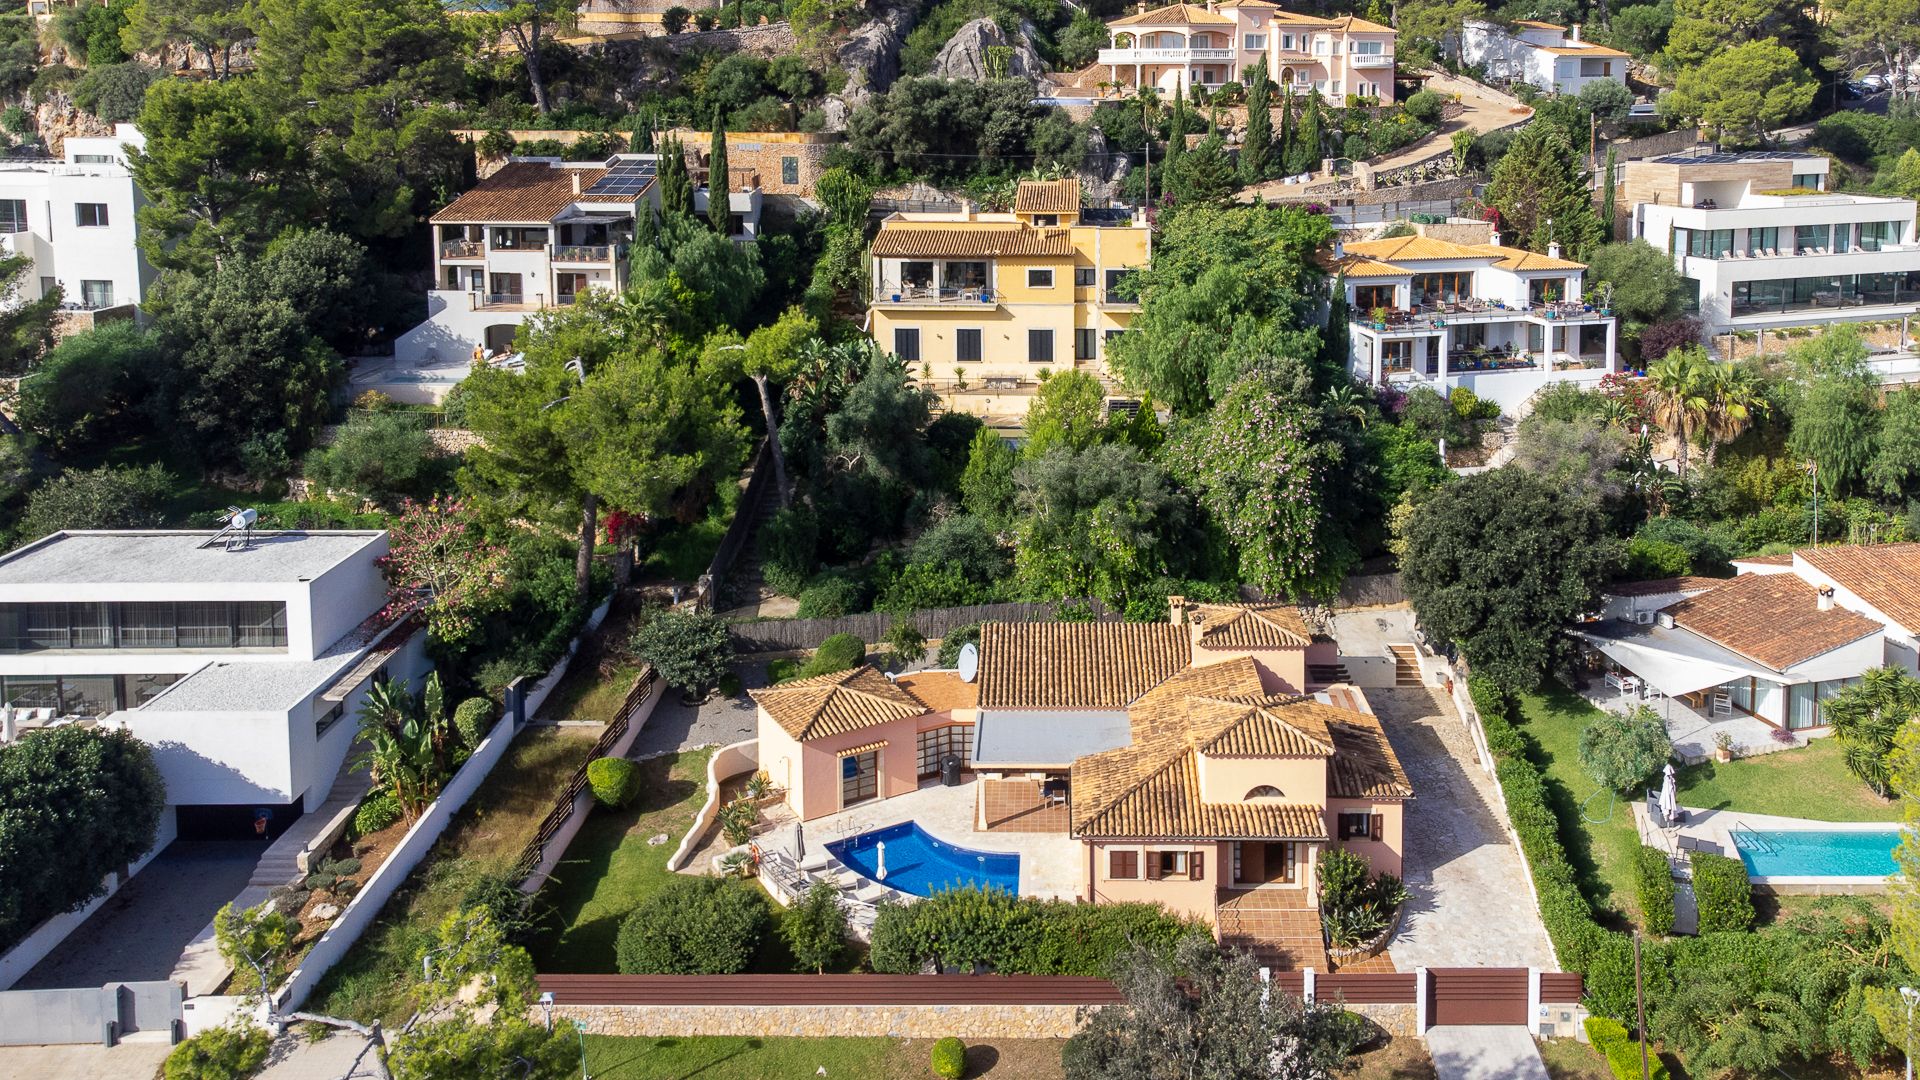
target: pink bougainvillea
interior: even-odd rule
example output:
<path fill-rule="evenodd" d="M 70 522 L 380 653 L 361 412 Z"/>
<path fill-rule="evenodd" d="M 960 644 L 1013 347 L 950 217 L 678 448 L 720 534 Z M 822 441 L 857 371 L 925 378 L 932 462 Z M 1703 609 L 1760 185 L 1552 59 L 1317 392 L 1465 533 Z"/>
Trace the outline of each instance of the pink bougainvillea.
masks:
<path fill-rule="evenodd" d="M 505 547 L 487 541 L 471 508 L 456 499 L 436 499 L 427 503 L 408 502 L 388 527 L 390 552 L 378 562 L 388 584 L 387 618 L 397 618 L 416 610 L 424 613 L 430 632 L 442 642 L 460 642 L 477 627 L 477 616 L 494 605 L 505 592 L 508 556 Z"/>

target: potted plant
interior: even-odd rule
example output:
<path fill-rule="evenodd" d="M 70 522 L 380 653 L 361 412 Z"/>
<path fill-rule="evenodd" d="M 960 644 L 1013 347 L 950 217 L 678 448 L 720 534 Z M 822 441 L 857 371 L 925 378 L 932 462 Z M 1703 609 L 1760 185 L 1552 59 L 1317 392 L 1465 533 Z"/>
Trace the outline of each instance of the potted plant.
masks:
<path fill-rule="evenodd" d="M 1724 730 L 1714 732 L 1715 758 L 1718 763 L 1729 763 L 1733 758 L 1733 740 L 1731 734 Z"/>
<path fill-rule="evenodd" d="M 955 385 L 955 390 L 965 390 L 967 387 L 967 381 L 964 367 L 957 367 L 954 369 Z"/>
<path fill-rule="evenodd" d="M 1384 330 L 1386 324 L 1387 312 L 1384 307 L 1376 306 L 1370 311 L 1370 317 L 1374 330 Z"/>

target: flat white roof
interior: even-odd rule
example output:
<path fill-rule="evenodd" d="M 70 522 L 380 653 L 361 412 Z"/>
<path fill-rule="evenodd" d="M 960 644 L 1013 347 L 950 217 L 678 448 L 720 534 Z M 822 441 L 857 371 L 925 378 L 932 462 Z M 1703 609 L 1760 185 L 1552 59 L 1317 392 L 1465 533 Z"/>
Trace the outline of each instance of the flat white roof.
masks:
<path fill-rule="evenodd" d="M 975 740 L 970 763 L 977 768 L 1056 765 L 1070 765 L 1080 757 L 1129 745 L 1133 739 L 1127 710 L 1077 709 L 1000 709 L 982 709 L 975 725 Z"/>
<path fill-rule="evenodd" d="M 372 649 L 401 646 L 419 629 L 413 622 L 378 624 L 368 621 L 336 642 L 313 661 L 257 659 L 214 660 L 176 682 L 139 708 L 138 713 L 198 712 L 281 713 L 324 691 L 355 667 Z"/>
<path fill-rule="evenodd" d="M 256 532 L 249 544 L 228 550 L 224 543 L 201 547 L 216 533 L 212 530 L 170 531 L 82 531 L 57 533 L 0 557 L 0 585 L 92 584 L 295 583 L 316 578 L 385 535 L 379 530 L 316 532 Z"/>

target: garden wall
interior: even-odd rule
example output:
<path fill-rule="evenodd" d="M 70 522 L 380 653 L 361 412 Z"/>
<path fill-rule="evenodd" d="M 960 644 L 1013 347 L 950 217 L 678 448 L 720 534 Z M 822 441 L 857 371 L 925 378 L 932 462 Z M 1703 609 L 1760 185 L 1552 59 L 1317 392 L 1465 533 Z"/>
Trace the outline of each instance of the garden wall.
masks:
<path fill-rule="evenodd" d="M 1074 1005 L 942 1005 L 920 1006 L 876 1005 L 701 1005 L 581 1005 L 555 1007 L 554 1016 L 577 1021 L 588 1034 L 614 1036 L 714 1036 L 887 1037 L 933 1039 L 954 1036 L 968 1041 L 1012 1038 L 1061 1039 L 1072 1037 L 1100 1006 Z M 532 1019 L 543 1022 L 545 1015 L 535 1008 Z"/>
<path fill-rule="evenodd" d="M 681 869 L 706 832 L 713 824 L 720 807 L 720 792 L 722 783 L 725 779 L 758 769 L 757 738 L 724 746 L 714 753 L 708 762 L 707 798 L 667 865 L 668 870 L 677 871 Z"/>
<path fill-rule="evenodd" d="M 564 817 L 554 822 L 551 813 L 528 849 L 538 851 L 537 858 L 529 862 L 523 853 L 521 865 L 529 868 L 519 887 L 529 896 L 543 885 L 592 810 L 592 795 L 584 783 L 586 765 L 596 756 L 625 757 L 666 691 L 666 683 L 654 677 L 649 666 L 636 681 L 635 691 L 645 684 L 644 696 L 636 702 L 631 691 L 623 705 L 626 724 L 620 728 L 620 716 L 610 717 L 609 732 L 621 728 L 615 736 L 579 767 L 569 785 L 574 793 L 569 797 L 563 793 L 555 808 L 564 805 L 568 808 Z"/>

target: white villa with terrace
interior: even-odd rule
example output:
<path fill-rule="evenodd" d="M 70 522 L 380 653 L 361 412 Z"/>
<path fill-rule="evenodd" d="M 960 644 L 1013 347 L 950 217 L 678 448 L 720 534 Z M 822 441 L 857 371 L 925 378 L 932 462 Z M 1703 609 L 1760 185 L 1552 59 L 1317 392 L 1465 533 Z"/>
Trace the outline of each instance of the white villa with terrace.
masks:
<path fill-rule="evenodd" d="M 1470 18 L 1460 29 L 1457 53 L 1463 63 L 1482 67 L 1488 79 L 1530 84 L 1544 92 L 1576 95 L 1589 84 L 1608 80 L 1624 86 L 1630 54 L 1583 40 L 1579 24 L 1568 26 L 1533 20 L 1519 20 L 1510 25 Z"/>
<path fill-rule="evenodd" d="M 1349 306 L 1350 370 L 1371 386 L 1428 387 L 1444 393 L 1460 385 L 1510 411 L 1551 382 L 1572 381 L 1590 384 L 1617 370 L 1617 327 L 1604 296 L 1589 295 L 1584 284 L 1585 264 L 1561 258 L 1556 245 L 1545 255 L 1499 244 L 1497 233 L 1486 244 L 1465 244 L 1419 235 L 1337 245 L 1332 270 L 1344 284 L 1344 298 Z"/>

